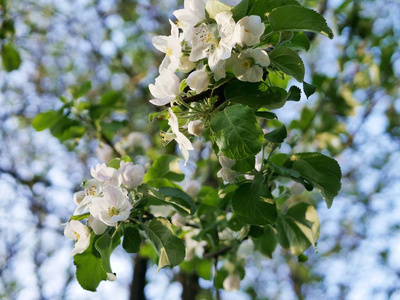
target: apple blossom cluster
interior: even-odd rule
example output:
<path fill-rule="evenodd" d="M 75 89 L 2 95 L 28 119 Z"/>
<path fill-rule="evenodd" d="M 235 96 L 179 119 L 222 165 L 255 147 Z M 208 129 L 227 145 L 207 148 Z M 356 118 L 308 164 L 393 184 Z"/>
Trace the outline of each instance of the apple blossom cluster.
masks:
<path fill-rule="evenodd" d="M 65 236 L 70 239 L 76 241 L 75 246 L 71 253 L 72 256 L 83 252 L 88 248 L 92 234 L 99 235 L 103 234 L 109 226 L 114 227 L 120 222 L 127 220 L 133 207 L 128 195 L 129 191 L 139 186 L 143 181 L 145 170 L 141 165 L 121 160 L 119 169 L 112 168 L 103 163 L 91 168 L 91 174 L 93 178 L 88 180 L 83 183 L 84 190 L 74 193 L 74 201 L 77 206 L 70 221 L 66 225 L 64 232 Z M 88 218 L 86 225 L 72 218 L 81 216 Z"/>
<path fill-rule="evenodd" d="M 156 106 L 180 104 L 193 109 L 184 102 L 183 98 L 199 94 L 236 78 L 241 81 L 250 82 L 262 82 L 266 69 L 270 63 L 268 53 L 260 47 L 260 40 L 265 30 L 265 25 L 258 15 L 245 16 L 235 22 L 232 10 L 242 1 L 228 0 L 185 0 L 183 9 L 176 10 L 173 15 L 178 19 L 175 23 L 170 20 L 171 32 L 170 36 L 157 36 L 153 38 L 153 46 L 166 55 L 159 67 L 159 76 L 155 79 L 155 83 L 149 85 L 149 89 L 154 98 L 149 101 Z M 189 158 L 189 152 L 193 147 L 187 137 L 180 132 L 177 118 L 172 110 L 168 108 L 169 122 L 172 132 L 161 134 L 165 144 L 175 138 L 186 164 Z M 205 130 L 202 118 L 191 118 L 187 125 L 183 126 L 190 134 L 198 136 Z M 189 74 L 182 82 L 176 73 L 177 71 Z"/>

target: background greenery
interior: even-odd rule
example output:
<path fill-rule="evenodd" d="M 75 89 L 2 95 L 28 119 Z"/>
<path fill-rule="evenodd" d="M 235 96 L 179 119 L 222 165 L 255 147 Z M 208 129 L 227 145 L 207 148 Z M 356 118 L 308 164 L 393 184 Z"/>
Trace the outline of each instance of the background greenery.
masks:
<path fill-rule="evenodd" d="M 102 283 L 97 294 L 82 291 L 74 280 L 74 268 L 69 254 L 72 244 L 63 237 L 61 223 L 65 222 L 74 209 L 72 194 L 86 177 L 90 166 L 116 153 L 106 152 L 107 144 L 115 144 L 122 151 L 143 155 L 144 147 L 125 148 L 133 142 L 126 139 L 131 132 L 145 132 L 148 136 L 148 143 L 162 149 L 158 133 L 161 124 L 147 122 L 147 115 L 155 109 L 148 102 L 149 97 L 147 86 L 156 77 L 162 57 L 151 45 L 153 35 L 169 33 L 168 18 L 172 18 L 172 11 L 180 4 L 173 1 L 113 1 L 49 1 L 1 0 L 0 5 L 0 40 L 2 60 L 0 75 L 0 181 L 1 198 L 0 217 L 0 297 L 11 299 L 106 299 L 112 296 L 122 299 L 129 297 L 133 270 L 132 257 L 118 250 L 113 259 L 119 281 Z M 400 37 L 400 8 L 397 1 L 329 1 L 302 1 L 325 15 L 336 37 L 332 40 L 311 35 L 312 45 L 310 52 L 301 54 L 306 63 L 306 80 L 318 86 L 317 94 L 299 102 L 292 102 L 276 113 L 289 129 L 289 138 L 282 148 L 284 152 L 318 151 L 337 158 L 343 170 L 342 190 L 329 211 L 317 193 L 313 199 L 317 206 L 321 224 L 321 236 L 318 242 L 318 253 L 309 252 L 309 260 L 303 263 L 279 248 L 271 260 L 255 255 L 247 258 L 247 269 L 241 292 L 222 295 L 224 299 L 400 299 L 399 273 L 400 177 L 399 165 L 400 109 L 399 95 L 400 59 L 398 44 Z M 150 299 L 178 299 L 182 288 L 178 270 L 157 272 L 153 265 L 147 272 L 146 296 Z M 36 132 L 31 128 L 31 122 L 36 113 L 59 108 L 67 117 L 60 118 L 61 128 L 52 129 L 60 138 L 54 138 L 48 131 Z M 82 118 L 71 125 L 72 116 L 89 109 L 99 122 L 91 123 L 89 118 Z M 211 286 L 210 281 L 200 280 L 205 298 Z M 150 150 L 150 157 L 157 157 L 158 151 Z"/>

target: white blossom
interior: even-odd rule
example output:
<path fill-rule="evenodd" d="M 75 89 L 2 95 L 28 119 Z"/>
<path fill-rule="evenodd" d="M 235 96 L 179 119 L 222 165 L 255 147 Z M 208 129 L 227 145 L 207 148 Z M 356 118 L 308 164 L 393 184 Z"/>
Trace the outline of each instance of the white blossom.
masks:
<path fill-rule="evenodd" d="M 75 192 L 73 196 L 73 200 L 76 205 L 79 205 L 86 196 L 85 191 L 77 191 L 79 192 Z"/>
<path fill-rule="evenodd" d="M 165 68 L 155 80 L 155 84 L 150 84 L 149 89 L 151 93 L 155 98 L 155 99 L 150 100 L 150 103 L 157 106 L 162 106 L 167 104 L 176 99 L 179 94 L 180 81 L 177 75 L 173 72 Z"/>
<path fill-rule="evenodd" d="M 107 163 L 111 161 L 113 159 L 114 155 L 114 151 L 109 145 L 102 143 L 96 148 L 96 154 L 103 162 Z"/>
<path fill-rule="evenodd" d="M 186 166 L 187 163 L 189 159 L 189 150 L 194 150 L 194 149 L 189 139 L 183 134 L 179 131 L 179 125 L 178 120 L 176 116 L 170 108 L 168 110 L 169 114 L 169 118 L 168 123 L 169 124 L 172 131 L 172 133 L 168 133 L 162 132 L 161 135 L 164 143 L 167 143 L 173 139 L 178 143 L 178 146 L 180 150 L 185 161 L 184 165 Z"/>
<path fill-rule="evenodd" d="M 68 239 L 75 240 L 76 242 L 74 248 L 71 252 L 71 256 L 74 256 L 75 254 L 79 254 L 85 251 L 88 247 L 90 243 L 90 232 L 87 226 L 83 225 L 80 221 L 72 220 L 67 223 L 65 228 L 64 230 L 64 234 Z"/>
<path fill-rule="evenodd" d="M 175 226 L 179 228 L 185 227 L 187 218 L 182 216 L 178 213 L 175 213 L 171 218 L 171 223 Z"/>
<path fill-rule="evenodd" d="M 295 195 L 297 195 L 301 194 L 305 191 L 305 187 L 301 183 L 295 182 L 291 184 L 290 188 L 289 188 L 291 193 Z"/>
<path fill-rule="evenodd" d="M 229 12 L 232 10 L 233 6 L 227 4 L 222 1 L 214 0 L 209 0 L 211 1 L 207 1 L 205 8 L 210 18 L 215 19 L 217 14 L 221 13 L 222 12 Z"/>
<path fill-rule="evenodd" d="M 143 166 L 138 164 L 135 165 L 131 162 L 127 162 L 121 161 L 120 167 L 118 171 L 120 172 L 122 179 L 122 184 L 126 186 L 126 187 L 130 189 L 138 187 L 141 184 L 143 180 L 145 171 Z"/>
<path fill-rule="evenodd" d="M 111 184 L 115 186 L 119 186 L 121 183 L 121 178 L 119 174 L 116 169 L 109 167 L 107 167 L 107 165 L 103 163 L 104 164 L 97 164 L 95 168 L 91 167 L 91 173 L 92 177 L 98 180 L 98 181 Z"/>
<path fill-rule="evenodd" d="M 205 20 L 205 7 L 207 0 L 184 0 L 184 7 L 185 8 L 174 11 L 174 16 L 180 21 L 186 24 L 194 26 L 199 23 Z"/>
<path fill-rule="evenodd" d="M 217 81 L 226 77 L 225 66 L 225 60 L 230 57 L 233 46 L 235 45 L 234 36 L 235 21 L 233 20 L 231 12 L 221 12 L 216 15 L 215 19 L 217 24 L 211 24 L 207 25 L 203 24 L 197 27 L 192 41 L 192 50 L 190 56 L 190 60 L 195 62 L 208 56 L 208 64 L 211 70 L 214 74 L 214 79 Z"/>
<path fill-rule="evenodd" d="M 104 233 L 107 228 L 107 224 L 106 224 L 99 220 L 94 218 L 91 214 L 88 219 L 88 226 L 93 230 L 96 235 L 100 235 Z"/>
<path fill-rule="evenodd" d="M 150 207 L 149 205 L 150 213 L 156 217 L 160 217 L 167 218 L 173 211 L 173 210 L 170 206 L 166 205 L 151 205 Z"/>
<path fill-rule="evenodd" d="M 129 201 L 125 190 L 109 185 L 104 188 L 104 192 L 103 197 L 96 197 L 92 199 L 92 203 L 90 206 L 90 214 L 96 219 L 101 221 L 109 226 L 116 226 L 118 222 L 126 220 L 129 216 L 132 205 Z"/>
<path fill-rule="evenodd" d="M 234 34 L 236 43 L 241 46 L 245 45 L 252 46 L 259 43 L 261 35 L 265 32 L 265 26 L 262 21 L 260 17 L 255 15 L 246 16 L 241 19 L 237 23 L 235 27 Z"/>
<path fill-rule="evenodd" d="M 96 179 L 90 179 L 85 182 L 84 187 L 84 192 L 85 196 L 77 205 L 77 207 L 74 212 L 73 215 L 80 215 L 89 212 L 89 208 L 92 202 L 92 198 L 94 197 L 98 197 L 102 194 L 103 188 L 104 183 Z"/>
<path fill-rule="evenodd" d="M 203 240 L 202 241 L 198 241 L 192 238 L 200 233 L 198 229 L 193 229 L 193 230 L 186 234 L 184 238 L 185 240 L 186 251 L 185 260 L 190 260 L 196 256 L 200 258 L 203 258 L 204 251 L 204 247 L 206 247 L 207 246 L 207 242 Z"/>
<path fill-rule="evenodd" d="M 240 279 L 239 275 L 235 274 L 231 274 L 227 276 L 223 282 L 223 286 L 226 292 L 236 291 L 239 290 L 240 286 Z"/>
<path fill-rule="evenodd" d="M 234 183 L 236 179 L 237 175 L 237 172 L 228 168 L 223 168 L 219 170 L 217 174 L 217 177 L 222 178 L 225 183 Z"/>
<path fill-rule="evenodd" d="M 153 38 L 153 45 L 160 51 L 166 54 L 166 55 L 161 64 L 159 68 L 160 73 L 165 69 L 167 69 L 174 72 L 178 68 L 180 63 L 181 49 L 181 42 L 179 38 L 179 31 L 177 26 L 170 20 L 171 28 L 171 36 L 157 36 Z"/>
<path fill-rule="evenodd" d="M 183 55 L 182 57 L 181 55 L 179 67 L 179 71 L 186 73 L 190 72 L 191 71 L 196 67 L 196 63 L 190 61 L 189 56 Z"/>
<path fill-rule="evenodd" d="M 189 134 L 197 136 L 201 136 L 202 132 L 203 133 L 205 129 L 205 127 L 202 121 L 203 120 L 193 120 L 195 121 L 190 121 L 188 124 L 188 130 Z"/>
<path fill-rule="evenodd" d="M 218 159 L 221 166 L 221 167 L 226 168 L 231 168 L 235 165 L 236 161 L 229 158 L 223 155 L 219 155 Z"/>
<path fill-rule="evenodd" d="M 267 53 L 263 50 L 257 49 L 246 49 L 239 54 L 236 61 L 233 65 L 233 72 L 236 77 L 241 81 L 254 82 L 261 82 L 263 75 L 263 68 L 268 66 L 270 64 L 270 60 Z"/>
<path fill-rule="evenodd" d="M 107 273 L 107 279 L 110 281 L 116 281 L 117 278 L 115 273 Z"/>
<path fill-rule="evenodd" d="M 209 82 L 209 77 L 206 71 L 202 69 L 201 70 L 197 70 L 191 73 L 186 80 L 186 82 L 191 89 L 196 91 L 196 93 L 200 93 L 208 88 Z"/>

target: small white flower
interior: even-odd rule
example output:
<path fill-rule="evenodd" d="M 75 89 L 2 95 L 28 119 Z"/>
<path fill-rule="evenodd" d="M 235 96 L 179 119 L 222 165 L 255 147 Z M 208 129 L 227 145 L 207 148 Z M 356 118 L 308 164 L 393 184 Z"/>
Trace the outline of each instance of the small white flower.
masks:
<path fill-rule="evenodd" d="M 201 188 L 200 182 L 196 180 L 190 180 L 187 184 L 185 189 L 186 193 L 192 197 L 196 197 L 199 192 Z"/>
<path fill-rule="evenodd" d="M 220 155 L 218 158 L 219 162 L 221 166 L 221 167 L 226 168 L 231 168 L 235 165 L 236 161 L 226 157 L 227 156 Z"/>
<path fill-rule="evenodd" d="M 191 134 L 197 136 L 201 136 L 205 129 L 205 127 L 202 121 L 200 120 L 193 120 L 195 121 L 190 121 L 188 124 L 188 130 L 189 134 Z"/>
<path fill-rule="evenodd" d="M 237 251 L 237 255 L 238 257 L 246 259 L 249 256 L 254 252 L 254 242 L 250 239 L 247 240 L 242 242 L 238 248 Z"/>
<path fill-rule="evenodd" d="M 145 171 L 142 165 L 137 164 L 135 165 L 131 162 L 127 162 L 121 161 L 119 171 L 122 177 L 122 184 L 126 186 L 127 188 L 132 189 L 137 187 L 142 183 L 144 176 Z"/>
<path fill-rule="evenodd" d="M 190 260 L 196 256 L 199 258 L 203 258 L 204 251 L 204 247 L 208 246 L 207 245 L 207 242 L 203 240 L 204 241 L 198 241 L 192 238 L 195 236 L 199 234 L 199 230 L 194 229 L 185 235 L 184 239 L 185 239 L 186 250 L 185 261 Z"/>
<path fill-rule="evenodd" d="M 176 116 L 171 109 L 170 107 L 168 110 L 169 114 L 169 118 L 168 123 L 169 124 L 172 131 L 172 133 L 166 133 L 162 132 L 161 135 L 164 143 L 166 144 L 170 142 L 173 138 L 178 144 L 178 146 L 180 150 L 185 161 L 184 165 L 185 167 L 189 159 L 189 150 L 194 150 L 194 149 L 189 139 L 183 134 L 179 131 L 179 125 L 178 120 Z"/>
<path fill-rule="evenodd" d="M 241 46 L 245 45 L 252 46 L 260 42 L 260 38 L 262 34 L 263 34 L 265 30 L 265 26 L 262 22 L 260 17 L 255 15 L 246 16 L 237 22 L 234 33 L 236 43 Z"/>
<path fill-rule="evenodd" d="M 102 143 L 96 148 L 96 154 L 103 162 L 107 163 L 111 161 L 114 157 L 114 151 L 109 145 Z"/>
<path fill-rule="evenodd" d="M 86 181 L 84 187 L 84 191 L 85 197 L 79 203 L 73 215 L 80 215 L 89 212 L 89 208 L 92 202 L 92 198 L 94 197 L 98 197 L 102 194 L 103 188 L 104 183 L 96 179 L 91 179 Z"/>
<path fill-rule="evenodd" d="M 223 282 L 223 285 L 224 289 L 228 292 L 235 291 L 239 290 L 240 286 L 240 279 L 239 275 L 235 274 L 231 274 L 227 276 Z"/>
<path fill-rule="evenodd" d="M 178 213 L 175 213 L 171 218 L 171 223 L 175 226 L 179 228 L 185 227 L 187 218 L 182 216 Z"/>
<path fill-rule="evenodd" d="M 97 164 L 95 168 L 91 167 L 91 175 L 96 179 L 101 182 L 108 183 L 113 185 L 118 186 L 121 184 L 121 179 L 119 174 L 116 169 L 109 167 L 107 167 L 105 163 L 101 164 Z"/>
<path fill-rule="evenodd" d="M 71 220 L 71 221 L 67 223 L 65 228 L 64 230 L 64 234 L 68 239 L 75 240 L 76 242 L 74 248 L 71 252 L 71 256 L 74 256 L 75 254 L 79 254 L 85 251 L 88 247 L 90 243 L 90 232 L 87 226 L 84 225 L 80 222 L 75 220 Z"/>
<path fill-rule="evenodd" d="M 184 9 L 180 9 L 173 12 L 174 16 L 180 21 L 186 24 L 194 26 L 199 23 L 205 20 L 205 8 L 206 2 L 209 0 L 185 0 L 184 3 Z"/>
<path fill-rule="evenodd" d="M 177 26 L 170 20 L 171 28 L 171 36 L 157 36 L 153 38 L 153 45 L 160 51 L 166 54 L 166 55 L 161 64 L 159 68 L 160 74 L 165 68 L 174 72 L 178 68 L 180 63 L 181 49 L 181 43 L 179 37 L 179 31 Z"/>
<path fill-rule="evenodd" d="M 223 168 L 219 170 L 217 174 L 217 177 L 222 178 L 225 183 L 234 183 L 236 179 L 237 175 L 237 172 L 228 168 Z"/>
<path fill-rule="evenodd" d="M 150 207 L 149 205 L 150 213 L 152 214 L 156 217 L 160 217 L 167 218 L 173 211 L 173 210 L 170 206 L 166 205 L 151 205 Z"/>
<path fill-rule="evenodd" d="M 191 73 L 186 80 L 186 81 L 188 85 L 191 89 L 196 91 L 196 93 L 200 93 L 208 88 L 209 82 L 209 77 L 206 71 L 202 69 L 203 70 L 198 70 Z"/>
<path fill-rule="evenodd" d="M 225 228 L 223 231 L 219 232 L 218 231 L 218 236 L 220 240 L 231 240 L 235 237 L 233 236 L 234 232 L 229 228 Z"/>
<path fill-rule="evenodd" d="M 129 216 L 132 205 L 129 201 L 125 190 L 120 189 L 113 186 L 106 186 L 104 189 L 104 193 L 103 197 L 96 197 L 92 199 L 92 203 L 90 206 L 90 214 L 95 218 L 101 221 L 109 226 L 116 226 L 118 222 L 126 220 Z"/>
<path fill-rule="evenodd" d="M 155 80 L 155 84 L 150 84 L 149 89 L 151 93 L 155 98 L 155 99 L 150 100 L 150 103 L 157 106 L 162 106 L 167 104 L 176 99 L 177 96 L 179 95 L 180 81 L 177 75 L 168 69 L 164 69 L 160 74 Z"/>
<path fill-rule="evenodd" d="M 236 61 L 233 66 L 233 72 L 238 79 L 242 81 L 253 82 L 259 82 L 262 80 L 263 72 L 263 68 L 266 67 L 270 64 L 270 60 L 267 53 L 263 50 L 257 49 L 248 49 L 241 52 L 238 56 Z"/>
<path fill-rule="evenodd" d="M 88 219 L 88 226 L 93 230 L 96 235 L 100 235 L 104 233 L 107 228 L 107 225 L 101 221 L 97 219 L 95 219 L 91 214 Z"/>

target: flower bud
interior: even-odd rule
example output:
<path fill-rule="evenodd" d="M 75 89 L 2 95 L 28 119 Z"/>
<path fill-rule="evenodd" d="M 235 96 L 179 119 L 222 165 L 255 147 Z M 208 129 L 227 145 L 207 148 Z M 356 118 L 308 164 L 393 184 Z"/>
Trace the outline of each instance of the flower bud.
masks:
<path fill-rule="evenodd" d="M 231 274 L 227 276 L 223 282 L 223 285 L 224 289 L 228 292 L 235 291 L 239 290 L 240 286 L 240 279 L 239 275 L 235 274 Z"/>
<path fill-rule="evenodd" d="M 191 89 L 196 91 L 196 93 L 200 93 L 208 88 L 209 82 L 209 77 L 206 71 L 202 70 L 198 70 L 193 72 L 188 76 L 186 82 Z"/>
<path fill-rule="evenodd" d="M 107 273 L 107 279 L 110 281 L 116 281 L 117 278 L 115 273 Z"/>
<path fill-rule="evenodd" d="M 144 170 L 143 166 L 139 165 L 135 165 L 131 162 L 125 162 L 121 161 L 121 165 L 119 171 L 122 177 L 122 182 L 126 187 L 130 189 L 138 187 L 142 182 L 144 177 L 145 170 Z"/>
<path fill-rule="evenodd" d="M 177 213 L 175 214 L 171 217 L 171 223 L 175 226 L 179 228 L 180 228 L 184 226 L 185 226 L 186 222 L 186 218 Z"/>
<path fill-rule="evenodd" d="M 224 182 L 230 183 L 234 183 L 237 176 L 237 172 L 233 170 L 227 168 L 223 168 L 219 170 L 217 174 L 217 177 L 222 178 Z"/>
<path fill-rule="evenodd" d="M 73 199 L 74 203 L 77 205 L 79 205 L 85 197 L 86 196 L 85 191 L 79 191 L 75 193 L 74 192 Z"/>
<path fill-rule="evenodd" d="M 235 166 L 236 161 L 228 158 L 222 155 L 220 155 L 218 159 L 219 159 L 219 164 L 220 162 L 221 167 L 230 169 L 234 164 Z"/>
<path fill-rule="evenodd" d="M 188 124 L 188 132 L 193 135 L 197 136 L 201 136 L 205 129 L 205 127 L 202 121 L 200 120 L 193 120 L 195 121 L 190 121 Z"/>

